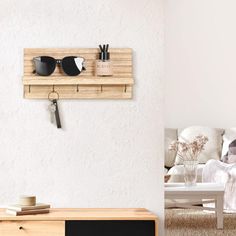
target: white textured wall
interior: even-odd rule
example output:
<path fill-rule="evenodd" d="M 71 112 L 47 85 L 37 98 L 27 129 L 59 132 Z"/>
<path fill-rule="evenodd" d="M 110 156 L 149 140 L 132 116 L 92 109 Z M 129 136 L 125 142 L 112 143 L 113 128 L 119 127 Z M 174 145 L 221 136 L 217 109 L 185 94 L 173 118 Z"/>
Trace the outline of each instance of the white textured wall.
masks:
<path fill-rule="evenodd" d="M 167 127 L 183 127 L 194 124 L 206 125 L 214 127 L 231 127 L 236 125 L 236 110 L 234 105 L 236 100 L 236 31 L 235 23 L 236 21 L 236 0 L 165 0 L 166 18 L 166 23 L 165 27 L 166 33 L 165 38 L 166 50 L 165 55 L 166 61 L 165 95 L 165 103 L 164 107 L 165 111 L 165 121 Z"/>
<path fill-rule="evenodd" d="M 59 1 L 53 0 L 0 0 L 0 74 L 1 80 L 0 101 L 0 187 L 0 203 L 5 204 L 16 201 L 18 195 L 22 193 L 36 194 L 41 202 L 49 202 L 56 207 L 145 207 L 155 212 L 163 219 L 163 169 L 162 140 L 163 134 L 161 77 L 162 76 L 163 24 L 162 1 L 150 0 L 131 1 L 121 0 L 98 0 L 94 1 L 82 0 Z M 43 100 L 33 101 L 23 99 L 23 94 L 21 78 L 23 71 L 23 47 L 95 47 L 100 43 L 109 43 L 113 47 L 131 47 L 134 51 L 134 68 L 135 82 L 134 99 L 122 101 L 96 100 L 88 100 L 60 101 L 59 105 L 63 122 L 63 130 L 58 130 L 50 124 L 47 109 L 48 102 Z"/>

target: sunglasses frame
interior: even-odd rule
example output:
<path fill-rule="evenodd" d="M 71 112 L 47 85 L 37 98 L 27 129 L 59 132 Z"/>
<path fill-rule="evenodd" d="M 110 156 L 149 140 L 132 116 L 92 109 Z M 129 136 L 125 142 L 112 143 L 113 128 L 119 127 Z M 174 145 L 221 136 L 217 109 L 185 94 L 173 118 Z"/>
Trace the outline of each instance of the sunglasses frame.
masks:
<path fill-rule="evenodd" d="M 84 63 L 85 65 L 85 59 L 84 57 L 76 56 L 68 56 L 64 57 L 61 59 L 57 59 L 53 57 L 49 56 L 36 56 L 38 57 L 34 57 L 33 60 L 35 68 L 35 70 L 31 73 L 36 74 L 40 76 L 49 76 L 53 74 L 55 70 L 57 65 L 60 66 L 60 67 L 65 75 L 70 76 L 77 76 L 84 70 L 86 70 Z M 63 59 L 68 58 L 70 57 L 75 58 L 79 58 L 83 59 L 81 72 L 78 67 L 77 69 L 80 71 L 77 75 L 70 75 L 67 73 L 65 71 L 62 64 Z M 54 60 L 55 64 L 53 69 L 51 73 L 47 75 L 44 75 L 37 73 L 36 68 L 36 62 L 42 57 L 46 57 Z"/>

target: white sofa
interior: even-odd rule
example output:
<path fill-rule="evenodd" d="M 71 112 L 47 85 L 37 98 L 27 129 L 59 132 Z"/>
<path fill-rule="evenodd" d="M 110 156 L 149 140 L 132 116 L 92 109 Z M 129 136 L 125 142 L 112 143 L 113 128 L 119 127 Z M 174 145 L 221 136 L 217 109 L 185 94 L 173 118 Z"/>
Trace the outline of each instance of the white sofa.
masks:
<path fill-rule="evenodd" d="M 226 154 L 228 150 L 228 146 L 232 141 L 236 139 L 236 128 L 223 129 L 206 127 L 200 126 L 192 126 L 184 129 L 180 129 L 166 128 L 165 131 L 165 173 L 171 176 L 168 182 L 184 182 L 183 171 L 183 165 L 180 159 L 176 153 L 172 151 L 169 151 L 169 145 L 172 141 L 179 140 L 191 140 L 197 135 L 203 135 L 208 136 L 209 140 L 205 147 L 204 151 L 200 154 L 198 167 L 197 174 L 198 175 L 197 179 L 198 183 L 202 181 L 202 171 L 207 161 L 211 159 L 220 160 Z"/>

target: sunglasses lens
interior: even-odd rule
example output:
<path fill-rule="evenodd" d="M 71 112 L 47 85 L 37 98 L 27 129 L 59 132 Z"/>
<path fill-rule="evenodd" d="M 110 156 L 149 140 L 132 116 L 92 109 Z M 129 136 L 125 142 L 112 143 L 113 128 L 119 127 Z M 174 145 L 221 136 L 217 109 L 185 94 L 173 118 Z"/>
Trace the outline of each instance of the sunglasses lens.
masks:
<path fill-rule="evenodd" d="M 52 74 L 55 69 L 56 65 L 56 62 L 54 58 L 46 56 L 41 56 L 33 59 L 35 66 L 36 73 L 41 76 L 48 76 Z"/>
<path fill-rule="evenodd" d="M 63 70 L 67 75 L 71 76 L 75 76 L 80 74 L 83 68 L 83 66 L 84 58 L 72 56 L 70 56 L 62 59 L 61 65 Z"/>

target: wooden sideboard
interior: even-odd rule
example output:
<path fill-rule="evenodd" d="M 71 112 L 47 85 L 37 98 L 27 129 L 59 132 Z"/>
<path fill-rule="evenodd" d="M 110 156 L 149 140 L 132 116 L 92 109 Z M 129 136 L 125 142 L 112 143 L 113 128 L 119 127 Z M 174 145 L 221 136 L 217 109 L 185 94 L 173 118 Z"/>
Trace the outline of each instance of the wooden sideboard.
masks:
<path fill-rule="evenodd" d="M 135 236 L 158 236 L 158 220 L 157 216 L 147 210 L 142 208 L 124 209 L 89 209 L 51 209 L 49 214 L 45 214 L 18 216 L 13 216 L 5 214 L 5 209 L 0 209 L 0 236 L 79 236 Z"/>

